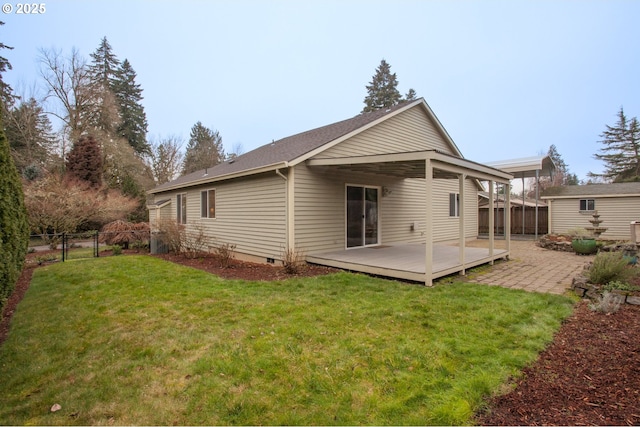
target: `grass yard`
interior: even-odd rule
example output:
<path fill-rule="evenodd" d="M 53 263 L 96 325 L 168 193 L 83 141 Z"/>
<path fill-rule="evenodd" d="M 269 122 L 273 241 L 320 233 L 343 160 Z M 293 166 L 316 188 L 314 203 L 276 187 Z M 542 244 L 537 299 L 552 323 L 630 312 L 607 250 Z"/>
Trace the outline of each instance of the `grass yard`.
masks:
<path fill-rule="evenodd" d="M 15 314 L 10 335 L 0 349 L 0 424 L 77 425 L 131 424 L 162 425 L 280 425 L 349 425 L 468 424 L 487 396 L 503 388 L 508 378 L 535 359 L 572 309 L 572 300 L 561 296 L 534 294 L 495 287 L 458 283 L 428 288 L 346 273 L 277 282 L 251 282 L 223 280 L 212 275 L 147 256 L 130 256 L 79 260 L 37 268 L 27 294 Z M 53 414 L 50 409 L 56 402 L 63 408 Z"/>

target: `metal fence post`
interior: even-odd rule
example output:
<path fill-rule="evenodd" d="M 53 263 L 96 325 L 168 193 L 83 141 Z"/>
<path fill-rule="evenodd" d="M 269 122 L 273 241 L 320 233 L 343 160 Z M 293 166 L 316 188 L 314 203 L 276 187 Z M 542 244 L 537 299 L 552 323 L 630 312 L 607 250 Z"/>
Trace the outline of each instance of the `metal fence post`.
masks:
<path fill-rule="evenodd" d="M 99 257 L 99 232 L 96 230 L 94 238 L 94 253 L 95 257 Z"/>
<path fill-rule="evenodd" d="M 65 262 L 65 257 L 66 239 L 66 233 L 63 233 L 62 236 L 62 262 Z"/>

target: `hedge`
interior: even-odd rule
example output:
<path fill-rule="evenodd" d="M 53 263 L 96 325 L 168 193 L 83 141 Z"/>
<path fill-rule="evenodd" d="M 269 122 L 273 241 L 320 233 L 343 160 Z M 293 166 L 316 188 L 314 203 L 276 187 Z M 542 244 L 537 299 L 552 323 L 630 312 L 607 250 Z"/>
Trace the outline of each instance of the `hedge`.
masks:
<path fill-rule="evenodd" d="M 1 113 L 0 114 L 0 314 L 6 302 L 11 294 L 21 273 L 28 248 L 29 236 L 29 227 L 20 177 L 11 156 L 9 143 L 5 136 Z"/>

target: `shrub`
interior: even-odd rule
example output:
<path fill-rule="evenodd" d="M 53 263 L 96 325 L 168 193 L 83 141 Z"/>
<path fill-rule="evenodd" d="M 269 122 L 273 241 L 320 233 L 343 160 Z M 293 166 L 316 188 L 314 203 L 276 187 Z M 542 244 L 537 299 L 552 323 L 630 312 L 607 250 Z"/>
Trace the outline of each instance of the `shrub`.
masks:
<path fill-rule="evenodd" d="M 283 251 L 283 268 L 286 273 L 291 275 L 298 274 L 305 265 L 305 261 L 303 252 L 299 249 L 295 248 L 290 248 Z"/>
<path fill-rule="evenodd" d="M 589 307 L 591 310 L 609 314 L 610 313 L 614 313 L 618 311 L 622 304 L 624 298 L 619 295 L 608 292 L 604 292 L 597 301 L 589 305 Z"/>
<path fill-rule="evenodd" d="M 181 249 L 184 255 L 189 258 L 194 258 L 201 254 L 208 252 L 209 246 L 209 237 L 206 232 L 204 225 L 198 222 L 190 223 L 189 227 L 184 229 L 183 236 L 183 242 Z"/>
<path fill-rule="evenodd" d="M 626 292 L 633 292 L 640 291 L 640 286 L 618 281 L 610 281 L 607 285 L 603 286 L 603 290 L 607 291 L 611 291 L 616 290 Z"/>
<path fill-rule="evenodd" d="M 21 181 L 17 170 L 11 156 L 9 144 L 4 133 L 4 128 L 0 115 L 0 313 L 5 302 L 12 293 L 23 267 L 29 243 L 29 229 Z"/>
<path fill-rule="evenodd" d="M 214 252 L 221 265 L 222 268 L 227 268 L 230 264 L 231 261 L 234 257 L 234 252 L 237 245 L 226 243 L 215 247 Z"/>
<path fill-rule="evenodd" d="M 178 253 L 182 253 L 185 235 L 185 226 L 177 223 L 175 219 L 162 219 L 158 221 L 157 227 L 161 237 L 162 242 L 166 245 L 169 252 Z"/>
<path fill-rule="evenodd" d="M 626 260 L 621 252 L 600 252 L 595 258 L 588 272 L 588 278 L 591 283 L 605 285 L 612 281 L 627 282 L 635 273 L 632 267 L 628 267 L 628 261 Z"/>
<path fill-rule="evenodd" d="M 567 233 L 572 239 L 576 239 L 593 238 L 593 236 L 586 228 L 576 227 L 578 228 L 573 228 L 568 230 Z"/>
<path fill-rule="evenodd" d="M 105 225 L 98 241 L 106 243 L 109 245 L 122 245 L 125 249 L 129 249 L 130 244 L 138 248 L 143 246 L 143 242 L 148 240 L 150 231 L 149 224 L 145 222 L 133 223 L 121 220 L 116 220 Z"/>
<path fill-rule="evenodd" d="M 112 246 L 113 256 L 122 255 L 122 246 L 116 244 Z"/>

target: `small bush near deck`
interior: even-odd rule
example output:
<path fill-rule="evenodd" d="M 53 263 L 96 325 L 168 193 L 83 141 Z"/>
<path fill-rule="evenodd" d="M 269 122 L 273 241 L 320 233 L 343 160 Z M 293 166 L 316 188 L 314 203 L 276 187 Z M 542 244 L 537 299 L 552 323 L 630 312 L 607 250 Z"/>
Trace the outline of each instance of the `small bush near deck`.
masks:
<path fill-rule="evenodd" d="M 627 282 L 631 277 L 635 275 L 635 270 L 628 266 L 628 262 L 624 257 L 622 252 L 601 252 L 595 257 L 587 275 L 591 283 L 605 285 L 612 281 Z"/>
<path fill-rule="evenodd" d="M 215 247 L 214 253 L 223 268 L 227 268 L 230 264 L 231 260 L 234 258 L 234 253 L 236 245 L 228 243 L 225 243 Z"/>
<path fill-rule="evenodd" d="M 305 264 L 304 256 L 303 252 L 299 249 L 294 248 L 290 248 L 283 251 L 283 265 L 284 271 L 288 274 L 298 274 Z"/>

